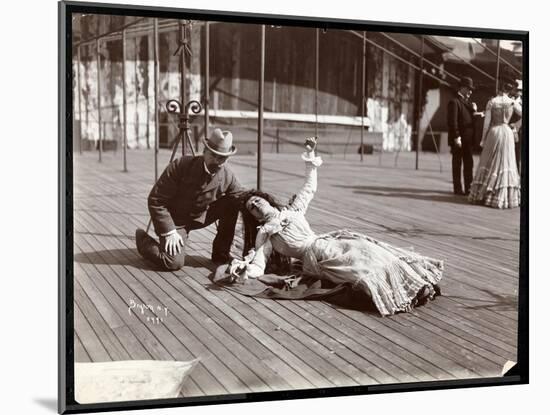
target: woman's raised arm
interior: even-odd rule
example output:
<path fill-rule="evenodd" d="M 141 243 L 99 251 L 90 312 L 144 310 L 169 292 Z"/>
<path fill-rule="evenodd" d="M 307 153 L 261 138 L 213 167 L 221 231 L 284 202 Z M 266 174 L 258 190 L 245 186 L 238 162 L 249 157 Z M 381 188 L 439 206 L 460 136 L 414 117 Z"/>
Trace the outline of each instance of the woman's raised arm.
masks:
<path fill-rule="evenodd" d="M 306 168 L 304 184 L 289 207 L 292 210 L 304 213 L 312 200 L 317 189 L 317 169 L 322 163 L 322 158 L 315 156 L 316 138 L 307 138 L 305 144 L 305 151 L 302 155 L 302 158 L 305 162 Z"/>

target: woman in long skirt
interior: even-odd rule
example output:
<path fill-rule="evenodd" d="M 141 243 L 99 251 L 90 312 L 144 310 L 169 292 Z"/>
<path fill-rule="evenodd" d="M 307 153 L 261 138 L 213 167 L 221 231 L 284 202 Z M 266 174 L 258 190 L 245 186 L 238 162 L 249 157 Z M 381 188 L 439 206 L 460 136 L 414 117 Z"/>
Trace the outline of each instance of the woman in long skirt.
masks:
<path fill-rule="evenodd" d="M 410 311 L 414 306 L 423 304 L 440 293 L 439 285 L 443 272 L 443 261 L 423 256 L 416 252 L 392 246 L 366 235 L 346 230 L 338 230 L 320 235 L 312 230 L 305 216 L 309 203 L 313 198 L 317 188 L 317 169 L 322 163 L 321 157 L 316 157 L 314 151 L 316 144 L 315 139 L 308 139 L 302 157 L 306 165 L 306 175 L 304 185 L 290 204 L 286 206 L 280 205 L 268 194 L 254 190 L 243 196 L 243 216 L 245 227 L 245 252 L 248 245 L 256 247 L 244 261 L 234 260 L 233 266 L 243 268 L 243 278 L 257 278 L 264 274 L 273 253 L 288 258 L 295 258 L 302 261 L 304 274 L 337 283 L 351 283 L 355 289 L 363 291 L 372 301 L 382 315 L 391 315 L 400 312 Z"/>
<path fill-rule="evenodd" d="M 515 145 L 514 134 L 509 124 L 511 116 L 515 112 L 521 117 L 521 106 L 509 95 L 513 88 L 512 84 L 504 83 L 501 92 L 489 101 L 487 105 L 481 144 L 483 148 L 477 170 L 470 190 L 469 201 L 476 204 L 482 204 L 495 208 L 514 208 L 520 205 L 520 179 L 515 158 Z"/>

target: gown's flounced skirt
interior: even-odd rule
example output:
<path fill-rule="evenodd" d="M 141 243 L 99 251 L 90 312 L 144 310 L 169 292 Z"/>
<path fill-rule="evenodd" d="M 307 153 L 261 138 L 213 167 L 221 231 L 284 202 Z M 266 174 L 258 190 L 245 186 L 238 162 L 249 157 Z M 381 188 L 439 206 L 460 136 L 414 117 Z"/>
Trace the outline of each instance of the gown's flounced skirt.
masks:
<path fill-rule="evenodd" d="M 500 124 L 493 127 L 488 131 L 478 168 L 472 184 L 469 199 L 471 203 L 483 204 L 495 208 L 514 208 L 520 205 L 520 178 L 517 170 L 515 157 L 514 138 L 511 128 L 506 124 Z"/>
<path fill-rule="evenodd" d="M 412 251 L 394 247 L 361 234 L 344 230 L 331 233 L 318 237 L 305 254 L 303 268 L 305 273 L 318 276 L 336 283 L 348 282 L 353 284 L 355 288 L 364 290 L 372 299 L 374 304 L 382 315 L 390 315 L 399 312 L 410 311 L 414 305 L 419 292 L 427 287 L 430 291 L 429 298 L 433 299 L 435 295 L 434 287 L 442 278 L 443 262 L 422 256 Z"/>

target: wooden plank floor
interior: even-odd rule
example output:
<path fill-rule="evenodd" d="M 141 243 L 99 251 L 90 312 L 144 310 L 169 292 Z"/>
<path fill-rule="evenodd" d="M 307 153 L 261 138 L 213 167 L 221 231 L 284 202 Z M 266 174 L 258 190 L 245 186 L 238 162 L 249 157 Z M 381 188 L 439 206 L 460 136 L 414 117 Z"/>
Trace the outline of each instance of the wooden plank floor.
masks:
<path fill-rule="evenodd" d="M 465 199 L 451 194 L 450 156 L 442 155 L 442 173 L 435 154 L 421 154 L 421 170 L 414 171 L 414 154 L 401 154 L 396 168 L 393 154 L 384 154 L 381 165 L 377 156 L 367 156 L 363 165 L 358 160 L 326 157 L 319 173 L 319 190 L 307 214 L 313 229 L 320 233 L 345 227 L 401 247 L 413 247 L 418 253 L 445 260 L 443 296 L 411 313 L 387 317 L 351 310 L 316 301 L 282 301 L 250 298 L 213 286 L 207 278 L 214 268 L 209 259 L 214 227 L 190 233 L 188 263 L 178 272 L 158 272 L 150 269 L 135 251 L 134 229 L 147 227 L 146 197 L 153 183 L 153 152 L 135 149 L 128 154 L 129 173 L 122 173 L 121 154 L 104 153 L 102 163 L 97 162 L 97 154 L 87 153 L 74 157 L 75 313 L 75 348 L 76 362 L 140 359 L 181 360 L 201 359 L 184 387 L 184 396 L 214 395 L 218 394 L 499 376 L 506 361 L 516 361 L 519 230 L 519 209 L 501 211 L 467 204 Z M 265 154 L 264 159 L 263 188 L 286 200 L 302 186 L 304 168 L 298 154 Z M 251 154 L 232 157 L 231 166 L 245 187 L 256 185 L 256 159 Z M 168 161 L 169 152 L 160 151 L 161 167 Z M 240 238 L 238 230 L 233 250 L 239 255 Z"/>

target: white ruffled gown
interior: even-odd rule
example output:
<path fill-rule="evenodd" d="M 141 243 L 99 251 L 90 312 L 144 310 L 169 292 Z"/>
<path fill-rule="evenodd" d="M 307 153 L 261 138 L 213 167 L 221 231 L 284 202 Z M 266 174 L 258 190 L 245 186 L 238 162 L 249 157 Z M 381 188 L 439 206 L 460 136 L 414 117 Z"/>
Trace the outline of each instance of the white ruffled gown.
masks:
<path fill-rule="evenodd" d="M 414 252 L 394 247 L 364 235 L 346 230 L 340 230 L 320 235 L 314 233 L 305 217 L 306 210 L 317 189 L 317 168 L 322 162 L 320 158 L 304 152 L 302 157 L 306 162 L 306 178 L 305 183 L 292 204 L 260 228 L 256 241 L 256 254 L 247 268 L 248 276 L 253 278 L 261 275 L 265 272 L 266 260 L 274 249 L 281 254 L 302 260 L 304 274 L 337 283 L 350 282 L 355 289 L 364 290 L 372 299 L 379 312 L 384 316 L 411 310 L 418 293 L 426 287 L 430 290 L 430 299 L 435 296 L 434 286 L 442 279 L 443 262 L 422 256 Z"/>

